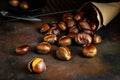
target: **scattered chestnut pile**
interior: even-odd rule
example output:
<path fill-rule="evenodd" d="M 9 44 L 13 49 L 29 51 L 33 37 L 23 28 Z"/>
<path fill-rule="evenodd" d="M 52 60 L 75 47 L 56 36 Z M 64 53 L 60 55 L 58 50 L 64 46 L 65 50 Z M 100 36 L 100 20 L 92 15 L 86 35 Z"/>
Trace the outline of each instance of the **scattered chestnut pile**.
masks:
<path fill-rule="evenodd" d="M 77 44 L 77 46 L 79 45 L 83 47 L 82 52 L 85 57 L 93 57 L 97 54 L 97 50 L 96 46 L 90 44 L 96 44 L 101 43 L 102 40 L 100 35 L 94 34 L 94 32 L 96 29 L 97 28 L 96 25 L 91 22 L 85 17 L 85 13 L 84 12 L 80 12 L 75 15 L 75 16 L 71 13 L 67 13 L 63 14 L 62 19 L 61 21 L 57 22 L 53 22 L 49 24 L 45 24 L 41 26 L 40 31 L 43 35 L 44 33 L 43 41 L 38 44 L 36 48 L 38 52 L 38 53 L 43 54 L 48 54 L 52 49 L 52 45 L 54 45 L 58 46 L 58 48 L 55 53 L 56 57 L 61 60 L 67 61 L 71 59 L 72 58 L 72 54 L 70 49 L 71 48 L 67 47 L 75 43 Z M 47 69 L 44 60 L 41 58 L 34 58 L 28 62 L 27 67 L 30 72 L 40 73 L 45 71 Z M 23 45 L 16 48 L 16 53 L 22 55 L 26 53 L 30 50 L 30 46 L 28 45 Z"/>
<path fill-rule="evenodd" d="M 96 44 L 101 43 L 102 39 L 100 38 L 102 37 L 96 34 L 94 34 L 94 32 L 97 28 L 96 24 L 95 23 L 90 21 L 86 16 L 84 12 L 79 12 L 75 15 L 74 15 L 71 13 L 64 13 L 62 17 L 62 20 L 57 22 L 53 22 L 49 24 L 43 24 L 40 29 L 40 32 L 44 34 L 43 42 L 42 42 L 38 45 L 37 49 L 40 54 L 45 54 L 50 52 L 51 50 L 51 45 L 55 45 L 54 44 L 58 46 L 59 47 L 56 51 L 56 56 L 58 59 L 65 60 L 70 60 L 72 58 L 70 49 L 67 47 L 69 46 L 73 44 L 73 43 L 77 43 L 79 45 L 83 47 L 83 51 L 82 51 L 84 56 L 89 57 L 93 57 L 95 56 L 97 52 L 97 48 L 95 46 L 91 45 L 92 43 Z"/>
<path fill-rule="evenodd" d="M 9 4 L 14 7 L 20 7 L 22 9 L 29 9 L 30 5 L 25 1 L 20 2 L 20 0 L 9 0 Z"/>

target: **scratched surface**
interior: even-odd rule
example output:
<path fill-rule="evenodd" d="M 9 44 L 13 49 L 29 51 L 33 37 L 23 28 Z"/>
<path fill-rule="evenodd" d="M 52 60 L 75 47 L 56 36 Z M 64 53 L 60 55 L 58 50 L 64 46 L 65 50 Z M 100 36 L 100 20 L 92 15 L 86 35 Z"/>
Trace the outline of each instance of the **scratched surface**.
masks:
<path fill-rule="evenodd" d="M 58 47 L 56 45 L 52 45 L 52 50 L 49 54 L 45 55 L 41 55 L 37 53 L 36 48 L 37 44 L 43 40 L 43 34 L 39 33 L 39 29 L 42 24 L 46 23 L 50 23 L 50 22 L 55 20 L 56 21 L 59 17 L 60 19 L 61 14 L 56 15 L 41 17 L 40 18 L 44 21 L 39 22 L 35 22 L 21 21 L 20 20 L 12 22 L 8 22 L 1 24 L 0 25 L 0 80 L 120 80 L 120 32 L 120 15 L 119 15 L 112 20 L 107 26 L 102 28 L 95 33 L 102 35 L 103 40 L 101 44 L 97 44 L 96 47 L 98 48 L 98 52 L 96 56 L 93 58 L 86 58 L 81 55 L 81 47 L 77 45 L 75 45 L 69 46 L 72 52 L 72 59 L 69 61 L 61 61 L 57 59 L 54 57 L 56 48 Z M 47 65 L 47 71 L 44 72 L 40 74 L 34 74 L 29 72 L 26 68 L 27 63 L 34 57 L 40 57 L 44 58 Z M 26 54 L 21 56 L 22 55 L 17 55 L 15 52 L 16 47 L 17 47 L 24 44 L 28 44 L 31 46 L 31 50 Z"/>

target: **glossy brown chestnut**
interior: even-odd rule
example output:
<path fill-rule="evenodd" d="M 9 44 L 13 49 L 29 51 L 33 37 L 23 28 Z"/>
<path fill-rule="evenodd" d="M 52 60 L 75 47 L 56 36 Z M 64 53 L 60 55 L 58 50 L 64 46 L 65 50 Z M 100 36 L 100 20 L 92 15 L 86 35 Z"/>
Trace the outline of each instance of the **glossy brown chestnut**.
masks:
<path fill-rule="evenodd" d="M 41 26 L 40 32 L 47 32 L 50 28 L 51 27 L 47 24 L 45 24 Z"/>
<path fill-rule="evenodd" d="M 67 29 L 65 22 L 62 21 L 58 23 L 59 28 L 64 31 Z"/>
<path fill-rule="evenodd" d="M 78 33 L 74 33 L 70 32 L 68 35 L 69 37 L 74 39 L 75 37 Z"/>
<path fill-rule="evenodd" d="M 67 47 L 59 47 L 56 51 L 56 57 L 61 60 L 69 60 L 73 57 L 72 56 L 70 49 Z"/>
<path fill-rule="evenodd" d="M 84 12 L 80 12 L 78 13 L 74 16 L 74 20 L 78 21 L 83 19 L 85 14 Z"/>
<path fill-rule="evenodd" d="M 71 19 L 67 21 L 67 27 L 70 28 L 74 26 L 75 25 L 75 21 Z"/>
<path fill-rule="evenodd" d="M 91 28 L 91 31 L 95 31 L 97 27 L 95 23 L 91 22 L 90 24 Z"/>
<path fill-rule="evenodd" d="M 74 16 L 74 20 L 78 21 L 82 19 L 80 15 L 77 14 Z"/>
<path fill-rule="evenodd" d="M 86 21 L 80 20 L 78 23 L 81 28 L 87 30 L 91 30 L 91 27 L 90 26 Z"/>
<path fill-rule="evenodd" d="M 69 29 L 69 33 L 79 33 L 79 29 L 75 26 L 74 26 Z"/>
<path fill-rule="evenodd" d="M 9 0 L 9 4 L 14 7 L 17 7 L 19 4 L 19 0 Z"/>
<path fill-rule="evenodd" d="M 48 33 L 58 35 L 56 36 L 60 35 L 61 31 L 58 27 L 52 27 L 48 32 Z"/>
<path fill-rule="evenodd" d="M 37 51 L 41 54 L 46 54 L 50 52 L 51 50 L 51 45 L 47 42 L 42 42 L 38 44 L 37 47 Z"/>
<path fill-rule="evenodd" d="M 94 57 L 97 53 L 97 48 L 95 46 L 91 45 L 89 46 L 84 47 L 82 51 L 84 56 L 87 57 Z"/>
<path fill-rule="evenodd" d="M 75 37 L 75 39 L 76 43 L 77 43 L 84 46 L 89 46 L 87 45 L 91 44 L 92 40 L 92 38 L 89 34 L 83 33 L 78 33 Z"/>
<path fill-rule="evenodd" d="M 95 34 L 90 30 L 83 30 L 83 33 L 86 33 L 91 35 Z"/>
<path fill-rule="evenodd" d="M 28 62 L 27 67 L 30 72 L 37 73 L 42 73 L 42 72 L 46 71 L 47 67 L 46 68 L 46 63 L 45 63 L 43 58 L 34 58 Z"/>
<path fill-rule="evenodd" d="M 72 41 L 70 37 L 66 36 L 61 36 L 63 37 L 59 38 L 59 41 L 58 39 L 59 44 L 63 46 L 67 46 L 71 45 Z"/>
<path fill-rule="evenodd" d="M 25 54 L 30 50 L 30 46 L 28 45 L 22 45 L 16 48 L 16 53 L 21 55 Z"/>
<path fill-rule="evenodd" d="M 73 19 L 73 14 L 68 12 L 69 13 L 64 13 L 62 17 L 63 21 L 66 22 L 71 19 Z"/>
<path fill-rule="evenodd" d="M 93 37 L 93 43 L 97 44 L 102 42 L 102 39 L 100 35 L 94 34 Z"/>
<path fill-rule="evenodd" d="M 30 6 L 29 5 L 27 2 L 24 1 L 20 3 L 20 8 L 23 9 L 29 9 Z"/>
<path fill-rule="evenodd" d="M 52 43 L 52 44 L 56 42 L 58 38 L 57 37 L 55 34 L 49 34 L 44 36 L 44 41 L 47 42 Z"/>
<path fill-rule="evenodd" d="M 50 24 L 50 26 L 55 27 L 59 26 L 58 25 L 57 26 L 58 22 L 59 21 L 51 21 Z"/>

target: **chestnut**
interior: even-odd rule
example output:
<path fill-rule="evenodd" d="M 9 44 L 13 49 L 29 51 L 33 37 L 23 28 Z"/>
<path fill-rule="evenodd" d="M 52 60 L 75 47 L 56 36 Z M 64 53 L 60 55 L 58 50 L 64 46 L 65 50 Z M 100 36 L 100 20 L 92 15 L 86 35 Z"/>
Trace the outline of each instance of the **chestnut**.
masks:
<path fill-rule="evenodd" d="M 20 3 L 20 8 L 23 9 L 29 9 L 30 6 L 29 5 L 27 2 L 24 1 Z"/>
<path fill-rule="evenodd" d="M 28 62 L 27 67 L 30 72 L 37 73 L 42 73 L 42 72 L 46 71 L 47 67 L 46 68 L 46 63 L 45 63 L 43 58 L 34 58 Z"/>
<path fill-rule="evenodd" d="M 41 54 L 46 54 L 50 52 L 51 50 L 51 45 L 47 42 L 42 42 L 38 44 L 37 47 L 37 51 Z"/>
<path fill-rule="evenodd" d="M 50 24 L 50 26 L 55 27 L 59 26 L 58 25 L 57 26 L 58 22 L 59 21 L 51 21 Z"/>
<path fill-rule="evenodd" d="M 97 53 L 97 48 L 95 46 L 91 45 L 84 47 L 82 51 L 83 55 L 86 57 L 94 57 Z"/>
<path fill-rule="evenodd" d="M 79 33 L 79 29 L 75 26 L 74 26 L 69 29 L 69 33 Z"/>
<path fill-rule="evenodd" d="M 71 52 L 69 48 L 65 46 L 63 46 L 59 47 L 56 51 L 56 57 L 61 60 L 65 60 L 66 61 L 71 59 L 72 57 L 72 56 Z"/>
<path fill-rule="evenodd" d="M 64 31 L 67 29 L 65 22 L 62 21 L 58 23 L 59 28 Z"/>
<path fill-rule="evenodd" d="M 28 45 L 22 45 L 16 48 L 16 53 L 21 55 L 25 54 L 30 50 L 30 46 Z"/>
<path fill-rule="evenodd" d="M 78 21 L 82 19 L 80 15 L 77 14 L 74 16 L 74 20 Z"/>
<path fill-rule="evenodd" d="M 76 33 L 71 32 L 67 34 L 69 35 L 68 36 L 71 38 L 76 38 L 74 37 L 78 34 Z"/>
<path fill-rule="evenodd" d="M 94 34 L 93 31 L 89 30 L 83 30 L 83 33 L 86 33 L 92 35 Z"/>
<path fill-rule="evenodd" d="M 94 34 L 93 37 L 93 43 L 97 44 L 102 42 L 102 39 L 100 35 Z"/>
<path fill-rule="evenodd" d="M 84 46 L 89 46 L 87 45 L 91 44 L 92 40 L 92 38 L 89 34 L 85 33 L 78 33 L 75 37 L 75 39 L 76 43 L 77 43 Z"/>
<path fill-rule="evenodd" d="M 71 19 L 73 19 L 73 14 L 69 12 L 65 13 L 64 13 L 62 17 L 62 19 L 65 23 L 66 22 Z"/>
<path fill-rule="evenodd" d="M 14 7 L 17 7 L 19 4 L 19 0 L 9 0 L 9 4 Z"/>
<path fill-rule="evenodd" d="M 78 21 L 83 19 L 85 15 L 85 13 L 84 12 L 80 12 L 78 13 L 74 16 L 74 20 Z"/>
<path fill-rule="evenodd" d="M 91 29 L 91 31 L 95 31 L 97 28 L 96 24 L 93 22 L 90 23 Z"/>
<path fill-rule="evenodd" d="M 48 32 L 48 33 L 58 35 L 56 36 L 60 35 L 61 31 L 58 27 L 52 27 Z"/>
<path fill-rule="evenodd" d="M 44 41 L 47 42 L 52 43 L 52 44 L 56 42 L 58 38 L 57 37 L 55 34 L 49 34 L 44 36 Z"/>
<path fill-rule="evenodd" d="M 63 46 L 67 46 L 71 45 L 72 41 L 70 37 L 66 36 L 63 36 L 59 38 L 58 43 Z"/>
<path fill-rule="evenodd" d="M 86 21 L 80 20 L 78 23 L 81 28 L 84 29 L 91 30 L 91 27 L 90 26 Z"/>
<path fill-rule="evenodd" d="M 47 24 L 45 24 L 41 26 L 40 32 L 47 32 L 50 28 L 51 27 Z"/>
<path fill-rule="evenodd" d="M 71 19 L 67 21 L 67 27 L 70 28 L 74 26 L 75 25 L 75 21 Z"/>

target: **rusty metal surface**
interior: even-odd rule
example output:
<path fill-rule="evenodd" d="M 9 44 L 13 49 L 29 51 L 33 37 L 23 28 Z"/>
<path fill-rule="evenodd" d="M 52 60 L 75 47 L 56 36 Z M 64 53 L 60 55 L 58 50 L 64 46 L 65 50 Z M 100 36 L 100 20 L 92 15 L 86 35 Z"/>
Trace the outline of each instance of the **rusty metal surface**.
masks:
<path fill-rule="evenodd" d="M 81 47 L 79 46 L 74 45 L 70 46 L 70 48 L 72 52 L 73 58 L 69 61 L 61 61 L 57 59 L 54 57 L 55 51 L 58 47 L 56 45 L 52 45 L 53 49 L 49 54 L 45 55 L 41 55 L 37 53 L 36 48 L 37 44 L 42 41 L 43 35 L 44 34 L 39 33 L 39 29 L 42 24 L 52 22 L 50 21 L 56 20 L 60 18 L 61 14 L 57 14 L 59 15 L 55 15 L 40 17 L 44 20 L 41 22 L 36 22 L 20 21 L 8 22 L 1 24 L 0 25 L 0 80 L 120 80 L 120 32 L 120 22 L 119 24 L 120 19 L 120 15 L 119 15 L 114 19 L 105 27 L 97 31 L 96 33 L 101 35 L 103 39 L 102 43 L 97 45 L 96 45 L 98 49 L 98 54 L 93 58 L 86 58 L 82 56 L 81 55 Z M 40 74 L 34 74 L 29 72 L 26 68 L 26 66 L 29 60 L 30 60 L 35 57 L 40 57 L 44 58 L 47 65 L 47 71 L 44 72 Z M 16 54 L 15 51 L 16 47 L 17 47 L 24 44 L 28 44 L 31 46 L 31 50 L 26 54 L 21 56 Z"/>

